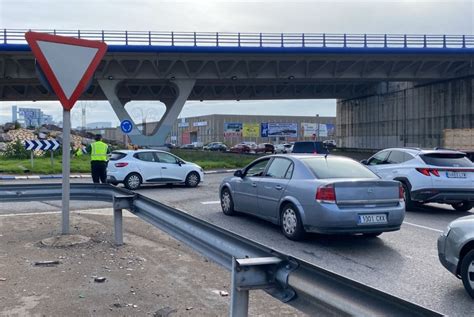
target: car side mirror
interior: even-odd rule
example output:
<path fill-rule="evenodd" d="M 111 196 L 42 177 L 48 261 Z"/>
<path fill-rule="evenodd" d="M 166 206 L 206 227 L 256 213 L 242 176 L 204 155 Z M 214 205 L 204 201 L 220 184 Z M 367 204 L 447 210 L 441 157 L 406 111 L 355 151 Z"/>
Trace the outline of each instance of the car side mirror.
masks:
<path fill-rule="evenodd" d="M 237 177 L 243 178 L 244 176 L 243 172 L 241 171 L 243 170 L 238 170 L 234 172 L 234 176 Z"/>
<path fill-rule="evenodd" d="M 184 165 L 184 162 L 180 160 L 177 160 L 177 163 L 180 167 L 183 163 Z"/>
<path fill-rule="evenodd" d="M 368 165 L 368 160 L 366 159 L 362 160 L 359 162 L 364 165 Z"/>

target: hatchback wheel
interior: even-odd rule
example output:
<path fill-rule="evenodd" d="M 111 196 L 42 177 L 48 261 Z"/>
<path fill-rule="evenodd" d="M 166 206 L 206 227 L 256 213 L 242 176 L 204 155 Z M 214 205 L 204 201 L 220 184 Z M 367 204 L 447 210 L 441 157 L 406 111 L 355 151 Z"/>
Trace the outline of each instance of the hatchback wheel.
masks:
<path fill-rule="evenodd" d="M 234 205 L 232 197 L 229 189 L 228 188 L 224 188 L 221 193 L 221 207 L 224 214 L 227 215 L 231 216 L 236 214 L 235 210 L 234 209 Z"/>
<path fill-rule="evenodd" d="M 472 203 L 471 203 L 467 201 L 463 201 L 463 202 L 452 204 L 451 205 L 455 210 L 464 212 L 469 211 L 472 207 Z"/>
<path fill-rule="evenodd" d="M 200 178 L 199 174 L 195 172 L 192 172 L 188 174 L 186 178 L 185 183 L 187 187 L 194 187 L 198 186 L 199 182 L 200 182 Z"/>
<path fill-rule="evenodd" d="M 124 185 L 127 189 L 131 190 L 135 190 L 139 188 L 142 182 L 141 176 L 139 174 L 135 173 L 131 173 L 126 177 L 124 181 Z"/>
<path fill-rule="evenodd" d="M 291 204 L 288 204 L 283 207 L 281 214 L 281 219 L 280 219 L 282 231 L 285 236 L 291 240 L 300 240 L 303 238 L 305 233 L 300 216 L 295 206 Z"/>
<path fill-rule="evenodd" d="M 462 260 L 461 265 L 461 276 L 463 284 L 468 294 L 473 298 L 474 298 L 474 250 L 471 250 L 466 254 Z"/>

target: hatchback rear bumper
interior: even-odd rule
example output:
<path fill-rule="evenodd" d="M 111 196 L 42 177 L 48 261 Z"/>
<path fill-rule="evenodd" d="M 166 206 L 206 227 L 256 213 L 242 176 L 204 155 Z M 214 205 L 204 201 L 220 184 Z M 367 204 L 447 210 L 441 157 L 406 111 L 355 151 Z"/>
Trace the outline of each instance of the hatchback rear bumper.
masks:
<path fill-rule="evenodd" d="M 451 203 L 455 203 L 463 201 L 467 201 L 474 202 L 474 189 L 440 189 L 424 189 L 418 190 L 411 192 L 411 196 L 412 200 L 424 202 Z"/>

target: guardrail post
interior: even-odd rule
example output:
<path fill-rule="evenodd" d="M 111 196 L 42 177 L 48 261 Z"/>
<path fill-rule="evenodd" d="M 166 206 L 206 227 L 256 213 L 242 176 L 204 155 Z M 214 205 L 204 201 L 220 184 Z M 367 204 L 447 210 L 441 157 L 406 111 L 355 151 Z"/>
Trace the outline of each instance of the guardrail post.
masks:
<path fill-rule="evenodd" d="M 447 47 L 446 40 L 446 35 L 443 35 L 443 48 L 446 48 Z"/>
<path fill-rule="evenodd" d="M 116 245 L 118 246 L 123 245 L 123 218 L 122 209 L 118 209 L 114 208 L 114 240 Z"/>
<path fill-rule="evenodd" d="M 387 48 L 387 34 L 384 34 L 384 47 Z"/>
<path fill-rule="evenodd" d="M 302 47 L 305 47 L 305 35 L 306 34 L 302 33 Z"/>
<path fill-rule="evenodd" d="M 128 31 L 125 31 L 125 45 L 128 45 Z"/>
<path fill-rule="evenodd" d="M 7 31 L 5 28 L 3 34 L 4 32 L 4 44 L 7 44 Z"/>
<path fill-rule="evenodd" d="M 462 35 L 462 48 L 466 48 L 466 46 L 465 35 Z"/>
<path fill-rule="evenodd" d="M 259 36 L 260 47 L 262 47 L 262 33 L 260 33 Z"/>
<path fill-rule="evenodd" d="M 364 47 L 367 48 L 367 34 L 364 34 Z"/>
<path fill-rule="evenodd" d="M 82 31 L 78 30 L 78 37 L 80 40 L 81 36 L 81 32 Z"/>
<path fill-rule="evenodd" d="M 194 46 L 197 46 L 197 39 L 196 32 L 194 32 Z"/>
<path fill-rule="evenodd" d="M 281 35 L 281 47 L 284 47 L 284 36 L 282 32 Z"/>
<path fill-rule="evenodd" d="M 219 34 L 220 33 L 216 32 L 216 45 L 218 48 L 219 44 Z"/>
<path fill-rule="evenodd" d="M 242 46 L 241 45 L 241 35 L 239 31 L 238 36 L 238 47 Z"/>
<path fill-rule="evenodd" d="M 344 48 L 347 47 L 347 36 L 345 33 L 343 36 L 343 46 Z"/>
<path fill-rule="evenodd" d="M 404 34 L 404 48 L 407 48 L 407 36 L 408 35 Z"/>
<path fill-rule="evenodd" d="M 424 48 L 428 47 L 427 46 L 427 37 L 428 36 L 424 35 Z"/>
<path fill-rule="evenodd" d="M 174 32 L 171 32 L 171 45 L 174 46 Z"/>
<path fill-rule="evenodd" d="M 326 47 L 326 35 L 327 34 L 323 33 L 323 47 Z"/>
<path fill-rule="evenodd" d="M 127 209 L 132 210 L 132 202 L 134 198 L 134 195 L 115 195 L 113 198 L 114 225 L 114 241 L 117 246 L 123 245 L 123 212 L 122 214 L 123 209 Z"/>
<path fill-rule="evenodd" d="M 151 31 L 149 31 L 148 34 L 148 42 L 150 46 L 152 45 L 151 36 Z"/>
<path fill-rule="evenodd" d="M 243 289 L 239 290 L 238 284 L 239 284 L 238 272 L 241 270 L 235 258 L 232 258 L 232 267 L 231 296 L 230 317 L 248 317 L 249 289 Z"/>
<path fill-rule="evenodd" d="M 102 42 L 105 42 L 105 37 L 104 30 L 101 31 Z"/>

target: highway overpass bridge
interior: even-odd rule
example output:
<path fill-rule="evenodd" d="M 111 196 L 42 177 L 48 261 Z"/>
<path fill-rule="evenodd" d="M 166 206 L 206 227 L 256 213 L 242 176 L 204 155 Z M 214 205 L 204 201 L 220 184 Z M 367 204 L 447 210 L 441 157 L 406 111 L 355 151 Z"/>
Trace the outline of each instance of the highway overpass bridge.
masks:
<path fill-rule="evenodd" d="M 33 30 L 53 34 L 105 41 L 108 45 L 108 51 L 100 65 L 89 88 L 82 96 L 81 100 L 108 100 L 120 120 L 131 119 L 124 107 L 130 100 L 157 100 L 163 102 L 167 109 L 160 123 L 150 136 L 143 136 L 136 128 L 130 135 L 133 143 L 144 145 L 157 145 L 163 143 L 172 124 L 179 114 L 186 100 L 250 100 L 335 98 L 344 100 L 364 97 L 380 93 L 381 83 L 394 82 L 406 82 L 427 83 L 465 77 L 474 76 L 474 35 L 400 35 L 342 34 L 208 33 L 85 31 Z M 25 30 L 0 30 L 0 101 L 43 100 L 57 100 L 39 81 L 34 58 L 24 39 Z"/>

